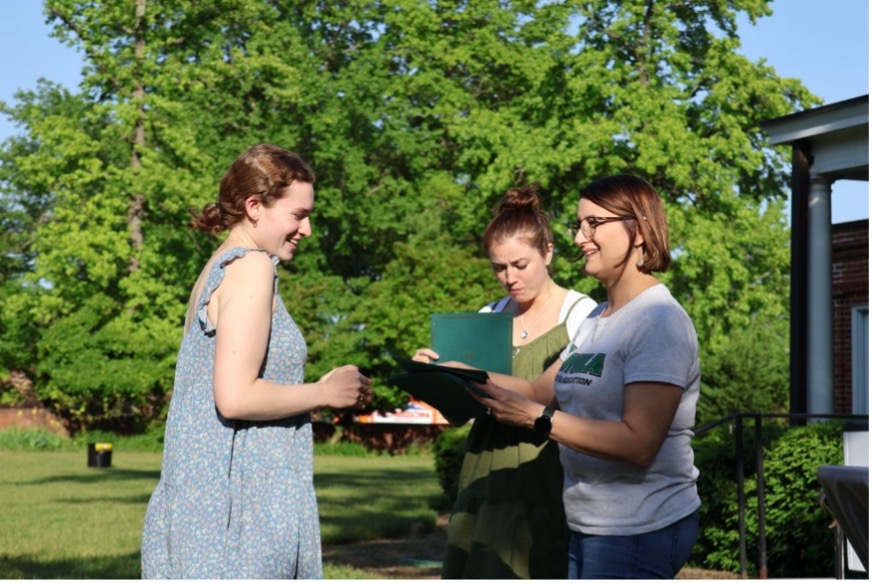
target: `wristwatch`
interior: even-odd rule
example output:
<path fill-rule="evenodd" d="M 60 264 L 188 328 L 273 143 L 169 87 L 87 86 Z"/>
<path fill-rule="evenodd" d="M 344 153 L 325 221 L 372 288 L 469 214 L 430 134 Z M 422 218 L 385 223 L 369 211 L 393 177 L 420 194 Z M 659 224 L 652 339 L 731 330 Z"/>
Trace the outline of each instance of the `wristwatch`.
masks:
<path fill-rule="evenodd" d="M 538 439 L 547 439 L 551 433 L 552 427 L 552 417 L 555 411 L 552 407 L 547 406 L 541 415 L 534 420 L 534 432 Z"/>

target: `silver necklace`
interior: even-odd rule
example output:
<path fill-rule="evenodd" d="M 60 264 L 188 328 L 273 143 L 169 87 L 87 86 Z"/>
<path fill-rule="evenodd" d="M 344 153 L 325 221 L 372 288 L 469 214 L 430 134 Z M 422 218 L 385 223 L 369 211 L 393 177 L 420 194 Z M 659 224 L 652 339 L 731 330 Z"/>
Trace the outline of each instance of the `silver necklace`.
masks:
<path fill-rule="evenodd" d="M 522 326 L 522 332 L 520 336 L 523 340 L 527 339 L 529 335 L 527 328 L 524 324 L 524 322 L 522 318 L 521 319 L 521 314 L 519 314 L 520 318 L 520 322 Z M 532 323 L 531 328 L 538 322 L 539 318 L 538 316 L 538 318 L 534 320 L 533 325 Z"/>
<path fill-rule="evenodd" d="M 546 302 L 533 322 L 530 326 L 525 326 L 524 320 L 520 311 L 518 315 L 519 317 L 519 322 L 522 328 L 522 332 L 520 336 L 522 340 L 526 340 L 529 335 L 528 328 L 533 328 L 538 322 L 541 318 L 543 314 L 546 310 L 548 306 L 548 296 Z M 550 294 L 551 290 L 550 286 L 545 293 Z"/>

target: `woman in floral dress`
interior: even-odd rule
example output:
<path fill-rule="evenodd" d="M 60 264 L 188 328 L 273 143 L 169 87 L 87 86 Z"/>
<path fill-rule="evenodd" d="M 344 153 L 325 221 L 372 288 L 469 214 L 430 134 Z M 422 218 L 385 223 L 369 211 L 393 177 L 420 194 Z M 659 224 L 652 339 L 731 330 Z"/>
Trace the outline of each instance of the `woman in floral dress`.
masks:
<path fill-rule="evenodd" d="M 227 230 L 227 237 L 208 261 L 191 292 L 166 429 L 161 477 L 147 507 L 142 542 L 142 574 L 144 578 L 260 578 L 320 578 L 322 574 L 319 524 L 313 481 L 311 411 L 326 408 L 362 407 L 371 399 L 370 381 L 353 365 L 336 368 L 314 383 L 304 383 L 305 340 L 277 292 L 277 263 L 292 259 L 301 239 L 311 234 L 309 217 L 314 207 L 314 173 L 296 154 L 275 146 L 261 145 L 248 149 L 233 162 L 220 183 L 219 199 L 195 214 L 190 226 L 214 234 Z"/>

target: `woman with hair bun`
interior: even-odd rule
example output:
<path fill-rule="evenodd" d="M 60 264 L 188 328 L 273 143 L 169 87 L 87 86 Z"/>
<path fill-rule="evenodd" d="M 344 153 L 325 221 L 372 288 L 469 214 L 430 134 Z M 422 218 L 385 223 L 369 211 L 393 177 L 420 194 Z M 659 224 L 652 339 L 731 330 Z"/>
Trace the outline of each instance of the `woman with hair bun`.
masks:
<path fill-rule="evenodd" d="M 459 481 L 459 490 L 449 523 L 447 549 L 441 576 L 447 579 L 485 578 L 494 579 L 540 578 L 561 580 L 567 576 L 568 532 L 561 497 L 563 476 L 556 443 L 537 439 L 530 429 L 502 425 L 487 414 L 475 419 L 469 434 Z M 484 233 L 483 242 L 496 277 L 509 295 L 482 308 L 482 312 L 508 311 L 513 314 L 513 376 L 535 380 L 559 355 L 596 303 L 586 295 L 560 287 L 548 274 L 554 251 L 554 239 L 548 216 L 540 210 L 536 183 L 521 188 L 512 188 L 505 193 Z M 436 361 L 440 357 L 433 350 L 423 348 L 416 352 L 414 359 L 424 362 Z"/>
<path fill-rule="evenodd" d="M 322 574 L 319 522 L 314 488 L 311 411 L 326 408 L 363 407 L 371 398 L 370 382 L 354 365 L 339 366 L 314 383 L 304 383 L 306 342 L 277 292 L 277 263 L 292 259 L 302 239 L 311 235 L 310 215 L 314 206 L 314 173 L 296 154 L 272 145 L 256 145 L 233 161 L 220 183 L 218 200 L 193 213 L 189 226 L 214 235 L 226 230 L 229 234 L 207 262 L 191 292 L 166 427 L 161 475 L 147 508 L 142 539 L 142 578 L 202 579 L 219 578 L 320 578 Z"/>

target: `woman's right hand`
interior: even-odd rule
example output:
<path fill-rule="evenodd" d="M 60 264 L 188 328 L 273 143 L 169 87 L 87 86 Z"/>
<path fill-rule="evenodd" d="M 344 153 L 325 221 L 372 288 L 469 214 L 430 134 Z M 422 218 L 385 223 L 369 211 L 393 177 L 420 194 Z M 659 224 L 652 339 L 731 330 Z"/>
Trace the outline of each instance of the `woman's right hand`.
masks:
<path fill-rule="evenodd" d="M 372 397 L 372 380 L 362 374 L 356 365 L 345 365 L 334 369 L 323 376 L 318 382 L 323 385 L 327 407 L 338 409 L 347 408 L 355 406 L 359 408 L 369 404 Z"/>
<path fill-rule="evenodd" d="M 415 353 L 412 358 L 413 362 L 414 361 L 425 363 L 431 363 L 439 359 L 439 355 L 435 352 L 429 348 L 419 348 Z"/>

